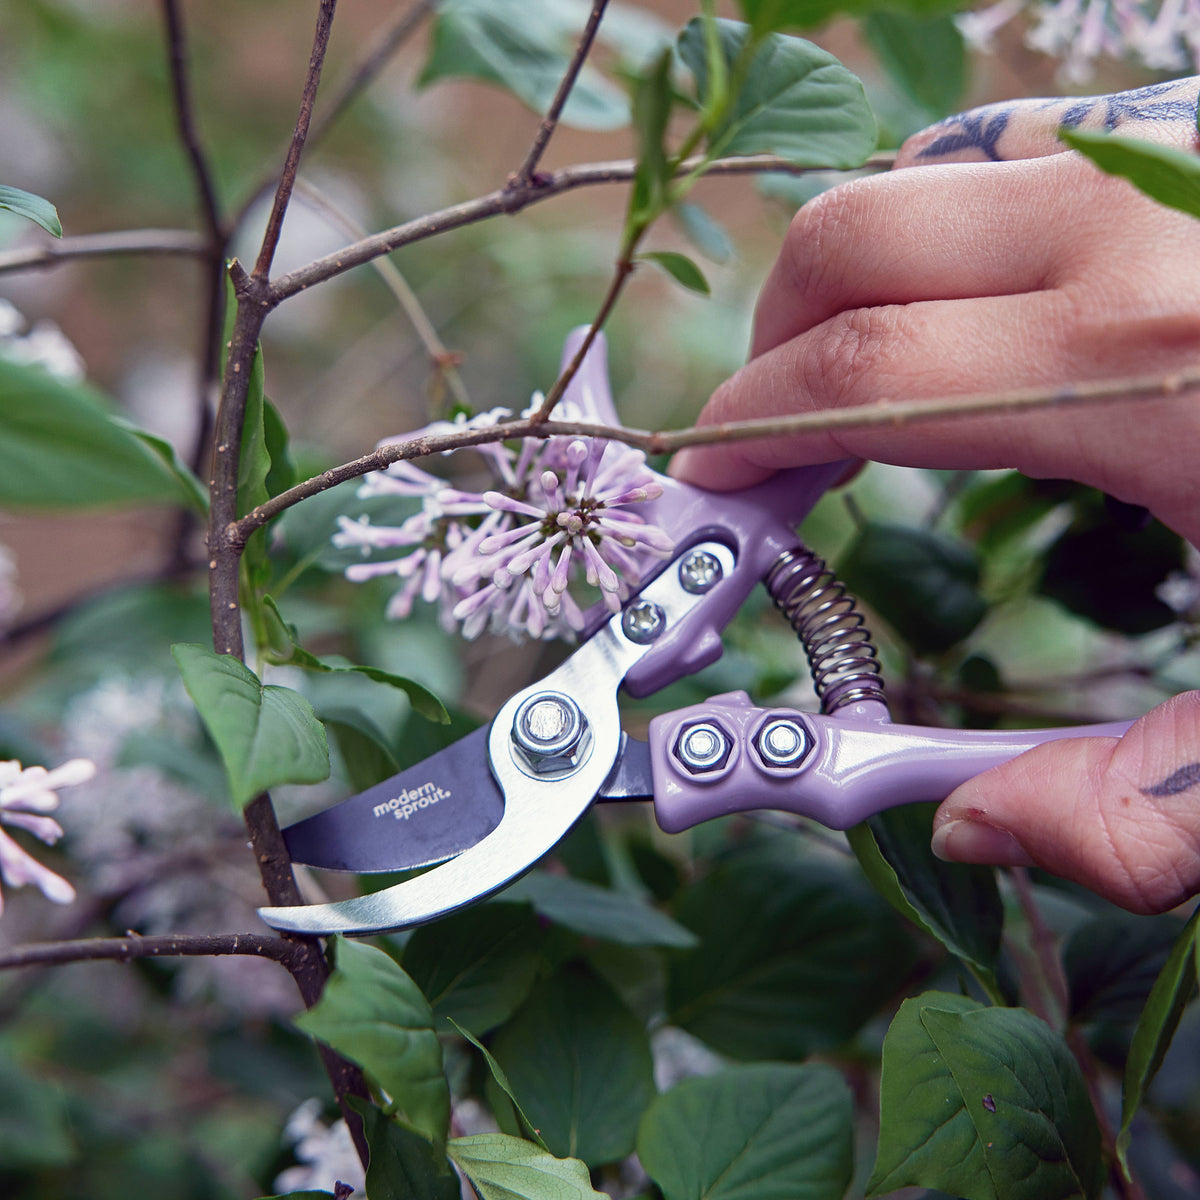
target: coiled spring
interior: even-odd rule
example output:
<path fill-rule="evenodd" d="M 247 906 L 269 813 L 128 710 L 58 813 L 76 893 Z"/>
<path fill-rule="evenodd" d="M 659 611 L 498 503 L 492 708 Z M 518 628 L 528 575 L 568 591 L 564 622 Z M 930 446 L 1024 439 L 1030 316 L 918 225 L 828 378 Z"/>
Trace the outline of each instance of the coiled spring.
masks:
<path fill-rule="evenodd" d="M 823 713 L 829 713 L 849 704 L 864 701 L 885 702 L 880 667 L 874 645 L 853 597 L 820 557 L 800 544 L 794 549 L 781 554 L 763 580 L 771 597 L 796 632 L 805 650 Z"/>

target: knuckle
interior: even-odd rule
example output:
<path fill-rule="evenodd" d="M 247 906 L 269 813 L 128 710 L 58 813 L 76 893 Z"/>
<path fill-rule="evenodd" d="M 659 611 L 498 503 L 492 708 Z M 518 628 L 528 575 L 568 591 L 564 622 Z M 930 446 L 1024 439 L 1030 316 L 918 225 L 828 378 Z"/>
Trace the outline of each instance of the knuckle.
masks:
<path fill-rule="evenodd" d="M 793 218 L 786 236 L 780 262 L 788 286 L 796 295 L 812 296 L 826 290 L 836 280 L 834 276 L 845 269 L 845 248 L 855 244 L 863 223 L 863 187 L 869 180 L 847 182 L 823 192 L 802 206 Z"/>
<path fill-rule="evenodd" d="M 886 374 L 886 363 L 910 340 L 903 318 L 903 306 L 891 305 L 850 310 L 828 320 L 823 327 L 818 350 L 806 360 L 805 384 L 813 394 L 826 397 L 831 406 L 851 405 L 872 398 Z"/>

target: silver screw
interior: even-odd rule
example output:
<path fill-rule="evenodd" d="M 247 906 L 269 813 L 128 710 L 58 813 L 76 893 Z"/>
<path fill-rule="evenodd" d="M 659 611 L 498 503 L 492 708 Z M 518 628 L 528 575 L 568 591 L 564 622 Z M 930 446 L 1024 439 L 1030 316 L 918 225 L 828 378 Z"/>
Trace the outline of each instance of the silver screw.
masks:
<path fill-rule="evenodd" d="M 693 550 L 681 560 L 679 568 L 679 577 L 681 585 L 685 591 L 691 594 L 704 594 L 711 590 L 723 577 L 723 569 L 719 560 L 713 554 L 703 550 Z"/>
<path fill-rule="evenodd" d="M 810 739 L 805 728 L 796 721 L 781 718 L 770 721 L 761 729 L 755 741 L 756 748 L 765 765 L 775 767 L 789 767 L 797 765 L 805 758 L 811 748 Z"/>
<path fill-rule="evenodd" d="M 630 605 L 623 611 L 621 624 L 623 632 L 628 639 L 640 645 L 645 645 L 653 642 L 659 637 L 665 628 L 666 620 L 663 609 L 654 603 L 644 600 L 638 600 Z"/>
<path fill-rule="evenodd" d="M 520 705 L 514 718 L 512 740 L 518 756 L 531 771 L 540 775 L 571 772 L 582 762 L 591 740 L 586 719 L 579 707 L 571 698 L 561 693 L 548 691 L 533 694 Z"/>
<path fill-rule="evenodd" d="M 693 775 L 718 770 L 727 763 L 733 745 L 722 728 L 713 722 L 701 722 L 683 729 L 674 749 L 675 757 Z"/>

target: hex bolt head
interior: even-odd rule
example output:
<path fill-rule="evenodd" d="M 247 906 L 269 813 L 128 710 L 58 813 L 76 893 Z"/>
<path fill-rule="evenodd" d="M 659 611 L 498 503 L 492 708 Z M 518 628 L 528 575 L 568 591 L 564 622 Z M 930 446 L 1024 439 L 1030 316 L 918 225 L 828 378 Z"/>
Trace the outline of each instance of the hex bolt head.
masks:
<path fill-rule="evenodd" d="M 512 732 L 512 742 L 517 759 L 532 773 L 540 775 L 567 774 L 575 770 L 582 762 L 590 745 L 591 737 L 586 719 L 574 700 L 559 692 L 546 691 L 533 694 L 522 703 L 515 714 Z"/>
<path fill-rule="evenodd" d="M 812 740 L 805 727 L 797 721 L 785 718 L 777 718 L 767 722 L 758 733 L 754 742 L 755 749 L 764 765 L 768 767 L 784 768 L 798 766 L 812 749 Z"/>
<path fill-rule="evenodd" d="M 645 600 L 638 600 L 626 607 L 622 615 L 621 626 L 626 637 L 637 644 L 644 645 L 654 642 L 666 628 L 666 618 L 663 609 L 656 604 Z"/>
<path fill-rule="evenodd" d="M 728 763 L 734 744 L 721 726 L 711 721 L 702 721 L 687 726 L 681 731 L 673 749 L 676 760 L 691 774 L 703 774 L 718 771 Z"/>
<path fill-rule="evenodd" d="M 679 566 L 679 581 L 684 590 L 691 594 L 705 594 L 723 579 L 723 568 L 717 557 L 705 550 L 693 550 L 683 557 Z"/>

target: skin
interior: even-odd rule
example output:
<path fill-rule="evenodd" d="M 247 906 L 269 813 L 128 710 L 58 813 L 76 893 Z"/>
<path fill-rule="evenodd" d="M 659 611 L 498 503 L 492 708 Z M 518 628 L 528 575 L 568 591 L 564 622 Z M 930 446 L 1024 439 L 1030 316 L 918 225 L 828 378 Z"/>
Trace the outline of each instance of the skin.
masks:
<path fill-rule="evenodd" d="M 1101 129 L 1200 152 L 1195 115 L 1200 79 L 1087 100 L 1029 100 L 975 109 L 910 137 L 891 173 L 852 182 L 822 194 L 797 213 L 758 302 L 749 363 L 713 393 L 699 424 L 846 407 L 886 398 L 920 399 L 1126 377 L 1166 375 L 1200 361 L 1200 221 L 1161 207 L 1121 180 L 1104 175 L 1056 139 L 1059 125 Z M 1047 744 L 967 782 L 942 803 L 935 820 L 934 850 L 948 860 L 1039 866 L 1080 883 L 1136 913 L 1163 912 L 1200 890 L 1200 693 L 1186 693 L 1152 710 L 1122 738 L 1081 738 Z M 1015 468 L 1035 478 L 1073 478 L 1148 509 L 1196 546 L 1200 536 L 1200 401 L 1186 397 L 769 439 L 686 450 L 675 459 L 673 473 L 707 487 L 742 488 L 779 469 L 850 457 L 931 468 Z"/>

